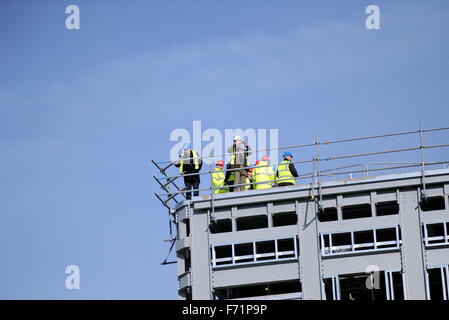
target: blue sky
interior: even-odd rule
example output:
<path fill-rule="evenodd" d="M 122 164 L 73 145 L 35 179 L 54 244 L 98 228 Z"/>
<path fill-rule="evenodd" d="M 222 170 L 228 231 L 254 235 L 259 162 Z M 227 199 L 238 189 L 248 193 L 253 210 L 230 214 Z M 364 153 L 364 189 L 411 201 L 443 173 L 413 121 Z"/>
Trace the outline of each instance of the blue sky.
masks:
<path fill-rule="evenodd" d="M 325 139 L 340 138 L 417 129 L 420 119 L 425 127 L 448 126 L 449 112 L 449 47 L 447 39 L 449 4 L 445 1 L 281 1 L 124 1 L 84 0 L 60 1 L 2 0 L 0 7 L 0 299 L 177 299 L 176 265 L 160 266 L 169 246 L 161 241 L 168 236 L 167 213 L 152 193 L 160 191 L 151 178 L 158 173 L 149 164 L 150 159 L 166 160 L 174 143 L 169 141 L 170 132 L 177 128 L 191 129 L 193 120 L 201 120 L 203 128 L 279 129 L 279 145 L 290 145 L 313 141 L 316 135 Z M 71 4 L 79 5 L 82 29 L 69 31 L 65 27 L 65 8 Z M 372 3 L 380 7 L 381 30 L 367 30 L 365 8 Z M 67 290 L 65 268 L 72 264 L 79 265 L 81 290 Z M 447 133 L 438 133 L 429 143 L 448 142 Z M 425 160 L 448 160 L 447 151 Z M 362 144 L 356 149 L 337 150 L 342 153 L 358 152 L 366 147 Z M 373 147 L 384 150 L 387 146 L 379 142 Z"/>

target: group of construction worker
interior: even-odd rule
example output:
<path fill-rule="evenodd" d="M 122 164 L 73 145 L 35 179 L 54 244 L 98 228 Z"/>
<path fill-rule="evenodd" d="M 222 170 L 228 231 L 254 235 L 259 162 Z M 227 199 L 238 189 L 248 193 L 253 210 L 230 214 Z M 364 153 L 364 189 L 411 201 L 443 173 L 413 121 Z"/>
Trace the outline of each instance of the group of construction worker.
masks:
<path fill-rule="evenodd" d="M 250 167 L 248 157 L 252 152 L 251 147 L 239 136 L 234 136 L 233 141 L 233 145 L 228 148 L 227 153 L 232 155 L 225 172 L 223 160 L 216 161 L 216 166 L 212 174 L 212 182 L 215 194 L 251 190 L 270 189 L 273 185 L 282 186 L 294 185 L 298 174 L 292 161 L 293 155 L 289 152 L 284 152 L 283 157 L 283 161 L 279 164 L 276 173 L 270 165 L 270 159 L 266 155 L 256 162 L 254 167 Z M 199 196 L 199 191 L 200 177 L 199 172 L 202 166 L 201 157 L 194 151 L 189 143 L 185 143 L 183 147 L 183 151 L 178 160 L 174 162 L 175 167 L 180 167 L 180 172 L 184 178 L 186 199 L 191 199 L 191 189 L 193 189 L 194 196 Z"/>

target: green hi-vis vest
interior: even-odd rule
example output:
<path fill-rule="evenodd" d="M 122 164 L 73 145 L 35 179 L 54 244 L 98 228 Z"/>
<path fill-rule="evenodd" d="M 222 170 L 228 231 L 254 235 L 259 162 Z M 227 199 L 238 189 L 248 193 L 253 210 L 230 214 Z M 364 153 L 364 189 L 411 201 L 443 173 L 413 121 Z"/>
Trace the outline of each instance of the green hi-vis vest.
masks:
<path fill-rule="evenodd" d="M 199 157 L 197 153 L 195 151 L 191 150 L 191 154 L 192 152 L 195 168 L 197 170 L 199 170 Z M 185 153 L 183 152 L 180 157 L 181 158 L 180 173 L 183 174 L 184 169 L 183 171 L 184 157 Z M 189 158 L 191 158 L 190 156 Z"/>
<path fill-rule="evenodd" d="M 289 167 L 290 161 L 286 160 L 283 160 L 278 166 L 278 183 L 290 183 L 295 184 L 295 180 L 293 176 L 290 171 Z"/>
<path fill-rule="evenodd" d="M 275 179 L 275 174 L 271 166 L 265 161 L 260 161 L 258 165 L 253 169 L 252 177 L 253 181 L 256 190 L 265 189 L 271 188 L 273 183 Z"/>
<path fill-rule="evenodd" d="M 226 187 L 224 187 L 225 179 L 225 175 L 222 169 L 215 168 L 215 170 L 216 171 L 212 172 L 212 180 L 214 188 L 216 189 L 214 193 L 216 194 L 220 193 L 224 193 L 228 192 L 228 188 Z"/>

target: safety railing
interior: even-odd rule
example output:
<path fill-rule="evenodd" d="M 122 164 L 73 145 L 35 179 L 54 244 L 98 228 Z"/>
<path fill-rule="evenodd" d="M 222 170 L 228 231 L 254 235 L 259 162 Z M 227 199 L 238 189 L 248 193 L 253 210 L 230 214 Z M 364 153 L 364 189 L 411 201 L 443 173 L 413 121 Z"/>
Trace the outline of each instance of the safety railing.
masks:
<path fill-rule="evenodd" d="M 347 179 L 364 178 L 389 173 L 397 173 L 401 171 L 419 169 L 421 178 L 421 201 L 427 200 L 426 182 L 426 171 L 430 168 L 447 168 L 449 164 L 449 157 L 447 152 L 440 152 L 438 161 L 425 161 L 425 154 L 431 150 L 447 150 L 449 143 L 448 126 L 436 128 L 423 129 L 351 138 L 320 141 L 317 137 L 315 142 L 265 149 L 250 149 L 252 153 L 261 154 L 267 152 L 303 150 L 301 159 L 289 162 L 299 169 L 298 177 L 287 178 L 295 181 L 295 184 L 306 184 L 311 186 L 312 199 L 317 202 L 318 210 L 324 211 L 321 191 L 323 182 L 335 179 Z M 170 238 L 168 241 L 174 244 L 175 239 L 172 235 L 172 224 L 175 223 L 174 207 L 187 198 L 187 194 L 209 195 L 208 199 L 211 201 L 211 220 L 215 221 L 214 202 L 217 196 L 216 192 L 221 190 L 228 191 L 232 187 L 234 192 L 246 192 L 250 190 L 258 190 L 267 188 L 276 187 L 281 180 L 276 176 L 276 169 L 273 169 L 274 175 L 263 181 L 252 181 L 241 183 L 236 182 L 228 185 L 215 187 L 212 180 L 215 171 L 212 164 L 217 160 L 239 154 L 243 154 L 249 151 L 204 155 L 197 158 L 206 159 L 210 162 L 209 170 L 193 173 L 168 172 L 175 168 L 175 161 L 171 160 L 158 161 L 152 160 L 153 165 L 157 168 L 161 175 L 153 177 L 163 192 L 153 193 L 169 211 Z M 332 154 L 332 146 L 337 146 L 339 151 L 343 149 L 349 144 L 356 142 L 365 142 L 378 139 L 407 138 L 409 143 L 413 136 L 417 136 L 417 143 L 412 142 L 411 146 L 399 146 L 395 144 L 391 147 L 380 148 L 376 150 L 356 153 L 340 154 Z M 179 184 L 179 178 L 186 178 L 191 176 L 207 177 L 209 179 L 202 179 L 202 184 L 206 180 L 207 187 L 203 187 L 187 190 Z M 235 171 L 255 169 L 259 170 L 273 166 L 273 164 L 264 164 L 244 166 L 237 168 L 223 169 L 223 173 L 228 175 Z M 440 132 L 439 138 L 444 143 L 434 144 L 424 144 L 424 135 Z M 306 158 L 304 148 L 314 148 Z M 181 159 L 186 160 L 196 159 L 192 157 Z M 357 164 L 350 163 L 357 158 Z M 360 160 L 367 159 L 366 165 Z M 329 155 L 323 154 L 330 151 Z"/>
<path fill-rule="evenodd" d="M 289 162 L 294 165 L 310 164 L 314 164 L 314 169 L 311 171 L 292 178 L 295 182 L 299 180 L 306 180 L 313 179 L 319 181 L 310 181 L 316 183 L 318 189 L 320 186 L 320 178 L 345 176 L 345 178 L 352 179 L 355 174 L 359 174 L 364 177 L 369 176 L 378 172 L 420 167 L 423 175 L 423 191 L 425 191 L 425 168 L 431 166 L 439 166 L 445 169 L 449 164 L 449 160 L 428 162 L 424 161 L 424 150 L 449 147 L 449 143 L 433 145 L 423 145 L 423 134 L 438 131 L 449 130 L 449 126 L 440 128 L 426 129 L 361 137 L 320 142 L 317 139 L 315 143 L 302 144 L 283 147 L 259 150 L 252 150 L 252 152 L 259 152 L 289 149 L 294 149 L 306 147 L 315 146 L 316 152 L 311 158 L 297 161 Z M 319 157 L 319 148 L 327 145 L 374 139 L 398 136 L 410 135 L 412 134 L 420 134 L 420 144 L 413 147 L 390 149 L 361 153 L 338 155 L 326 157 Z M 210 178 L 216 171 L 212 170 L 212 166 L 206 171 L 196 173 L 167 175 L 167 170 L 175 163 L 172 161 L 152 161 L 163 175 L 158 177 L 153 176 L 165 193 L 155 193 L 158 198 L 165 204 L 170 200 L 175 200 L 179 203 L 178 195 L 185 198 L 185 192 L 200 192 L 207 191 L 212 194 L 217 190 L 222 188 L 211 185 L 207 187 L 187 190 L 178 186 L 175 181 L 181 177 L 198 176 L 207 176 Z M 397 153 L 411 152 L 412 151 L 421 151 L 421 160 L 413 162 L 387 161 L 370 162 L 366 165 L 362 164 L 353 164 L 345 166 L 322 170 L 320 167 L 320 163 L 345 159 L 349 159 Z M 280 181 L 276 176 L 275 178 L 260 182 L 238 183 L 230 185 L 234 190 L 240 187 L 252 187 L 257 190 L 259 185 L 274 184 Z M 223 170 L 223 173 L 231 173 L 236 171 L 253 169 L 257 166 L 252 165 Z M 225 153 L 216 155 L 200 156 L 201 159 L 220 159 L 224 156 L 230 156 L 237 153 Z M 273 167 L 272 163 L 265 165 L 258 165 L 257 169 Z M 169 185 L 173 185 L 174 189 L 170 190 L 166 189 Z M 170 164 L 163 168 L 161 164 Z M 188 160 L 194 158 L 185 158 L 182 160 Z"/>

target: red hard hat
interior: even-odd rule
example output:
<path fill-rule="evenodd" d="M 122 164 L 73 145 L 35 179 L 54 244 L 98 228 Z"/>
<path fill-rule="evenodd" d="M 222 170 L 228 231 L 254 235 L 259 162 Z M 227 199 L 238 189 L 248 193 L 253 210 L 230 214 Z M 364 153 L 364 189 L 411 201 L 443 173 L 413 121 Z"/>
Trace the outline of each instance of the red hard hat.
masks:
<path fill-rule="evenodd" d="M 262 160 L 265 161 L 270 161 L 269 157 L 265 155 L 265 156 L 262 157 Z"/>
<path fill-rule="evenodd" d="M 253 168 L 251 168 L 250 167 L 249 172 L 252 172 L 253 170 Z"/>
<path fill-rule="evenodd" d="M 220 165 L 223 166 L 224 164 L 225 163 L 221 160 L 218 160 L 216 163 L 216 165 Z"/>
<path fill-rule="evenodd" d="M 255 163 L 255 165 L 258 165 L 260 162 L 260 160 L 257 160 Z"/>

